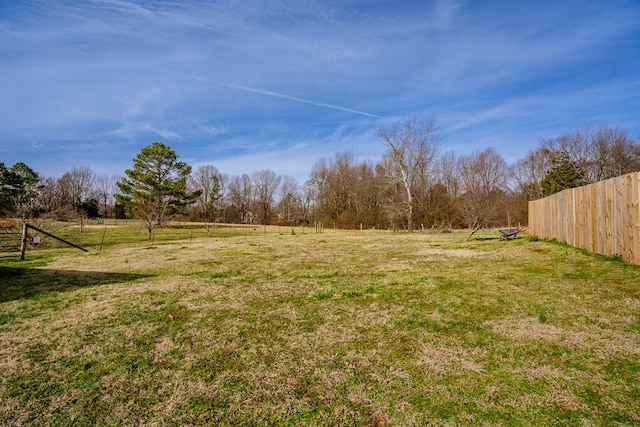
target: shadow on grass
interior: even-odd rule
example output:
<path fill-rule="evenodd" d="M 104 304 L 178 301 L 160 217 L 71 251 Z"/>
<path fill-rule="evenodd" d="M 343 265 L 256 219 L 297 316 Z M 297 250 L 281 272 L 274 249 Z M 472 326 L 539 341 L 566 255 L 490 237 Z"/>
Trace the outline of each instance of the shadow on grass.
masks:
<path fill-rule="evenodd" d="M 120 283 L 128 283 L 152 276 L 147 274 L 76 271 L 9 267 L 0 266 L 0 303 L 21 299 L 33 297 L 40 294 L 69 291 L 82 288 Z"/>

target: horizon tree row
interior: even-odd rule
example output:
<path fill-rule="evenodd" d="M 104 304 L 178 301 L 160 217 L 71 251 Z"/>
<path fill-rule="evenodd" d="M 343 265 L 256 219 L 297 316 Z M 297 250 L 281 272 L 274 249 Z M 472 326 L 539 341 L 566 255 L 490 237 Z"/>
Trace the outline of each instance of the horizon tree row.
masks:
<path fill-rule="evenodd" d="M 511 166 L 492 148 L 463 155 L 441 150 L 442 144 L 435 119 L 418 114 L 377 129 L 378 136 L 387 149 L 383 157 L 376 162 L 369 160 L 357 161 L 353 151 L 338 153 L 332 158 L 321 158 L 313 165 L 307 181 L 301 185 L 293 178 L 267 169 L 248 174 L 230 176 L 221 172 L 213 165 L 200 165 L 194 172 L 167 144 L 155 142 L 141 150 L 123 176 L 94 174 L 88 167 L 75 167 L 58 178 L 41 176 L 22 162 L 9 167 L 0 162 L 0 216 L 80 221 L 84 218 L 134 218 L 142 220 L 149 232 L 169 219 L 204 221 L 210 234 L 218 222 L 256 224 L 311 224 L 316 221 L 340 228 L 362 227 L 412 231 L 417 228 L 469 228 L 474 232 L 484 227 L 527 223 L 528 202 L 559 191 L 640 170 L 640 141 L 633 141 L 624 130 L 604 124 L 597 127 L 590 124 L 552 138 L 541 138 L 537 148 Z"/>

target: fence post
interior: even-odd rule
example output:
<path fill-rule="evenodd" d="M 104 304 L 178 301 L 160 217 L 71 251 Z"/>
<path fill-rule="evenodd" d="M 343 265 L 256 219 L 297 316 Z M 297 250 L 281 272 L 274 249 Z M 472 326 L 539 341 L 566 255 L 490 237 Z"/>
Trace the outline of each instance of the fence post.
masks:
<path fill-rule="evenodd" d="M 26 222 L 23 222 L 23 227 L 21 239 L 21 247 L 20 251 L 21 253 L 20 260 L 24 262 L 26 250 L 27 244 L 27 233 L 28 227 Z"/>

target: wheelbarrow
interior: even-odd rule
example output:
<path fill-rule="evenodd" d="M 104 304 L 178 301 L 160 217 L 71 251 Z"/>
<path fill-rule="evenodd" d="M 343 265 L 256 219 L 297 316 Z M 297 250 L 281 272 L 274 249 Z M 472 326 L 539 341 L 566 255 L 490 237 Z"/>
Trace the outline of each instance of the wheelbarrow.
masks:
<path fill-rule="evenodd" d="M 522 227 L 520 228 L 511 228 L 501 229 L 497 230 L 501 233 L 501 235 L 499 239 L 501 241 L 508 240 L 516 238 L 518 234 L 525 231 L 527 227 Z"/>

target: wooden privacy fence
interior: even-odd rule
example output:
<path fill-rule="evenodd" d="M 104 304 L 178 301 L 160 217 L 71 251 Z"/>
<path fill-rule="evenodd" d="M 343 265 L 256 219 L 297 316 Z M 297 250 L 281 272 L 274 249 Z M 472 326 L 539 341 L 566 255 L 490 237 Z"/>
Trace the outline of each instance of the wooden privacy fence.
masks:
<path fill-rule="evenodd" d="M 624 261 L 640 265 L 640 171 L 622 176 L 580 187 L 565 190 L 545 198 L 529 202 L 529 231 L 531 235 L 547 239 L 555 239 L 598 254 L 609 256 L 620 255 Z"/>

